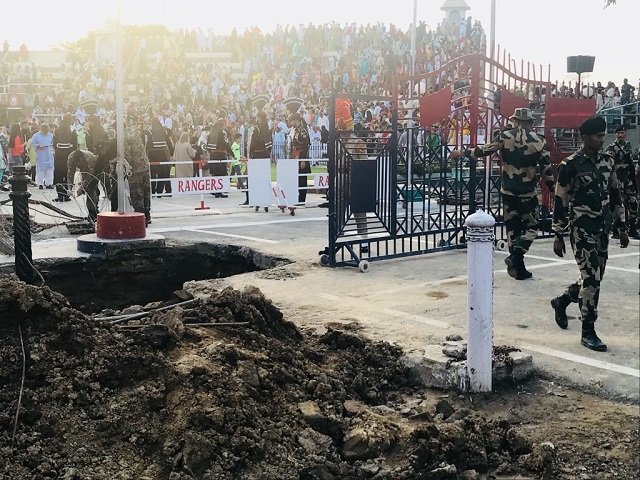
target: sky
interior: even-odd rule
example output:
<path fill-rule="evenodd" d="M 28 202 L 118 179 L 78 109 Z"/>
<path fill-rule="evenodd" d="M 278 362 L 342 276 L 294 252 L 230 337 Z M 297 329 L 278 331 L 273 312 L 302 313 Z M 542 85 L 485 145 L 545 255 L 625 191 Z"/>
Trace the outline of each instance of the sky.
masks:
<path fill-rule="evenodd" d="M 566 74 L 566 57 L 570 55 L 591 55 L 596 57 L 594 73 L 583 75 L 583 81 L 614 81 L 617 85 L 626 77 L 636 86 L 640 77 L 640 61 L 637 57 L 637 32 L 640 15 L 640 0 L 618 0 L 618 5 L 604 9 L 604 0 L 497 0 L 496 43 L 506 48 L 514 58 L 545 65 L 552 64 L 552 79 L 575 80 L 575 74 Z M 272 29 L 278 24 L 322 23 L 334 21 L 341 23 L 392 23 L 401 28 L 408 28 L 413 18 L 413 0 L 272 0 L 224 0 L 122 0 L 121 5 L 122 22 L 129 24 L 163 24 L 172 29 L 183 27 L 213 28 L 218 33 L 228 33 L 234 26 L 239 32 L 255 24 L 266 31 Z M 0 30 L 0 41 L 7 40 L 13 50 L 24 43 L 32 50 L 46 49 L 64 42 L 72 41 L 103 25 L 106 20 L 115 14 L 116 0 L 85 1 L 69 0 L 30 0 L 29 15 L 21 21 L 3 21 Z M 440 8 L 445 0 L 418 0 L 418 21 L 424 21 L 434 29 L 444 16 Z M 469 16 L 480 20 L 489 35 L 491 0 L 466 0 L 470 7 Z"/>

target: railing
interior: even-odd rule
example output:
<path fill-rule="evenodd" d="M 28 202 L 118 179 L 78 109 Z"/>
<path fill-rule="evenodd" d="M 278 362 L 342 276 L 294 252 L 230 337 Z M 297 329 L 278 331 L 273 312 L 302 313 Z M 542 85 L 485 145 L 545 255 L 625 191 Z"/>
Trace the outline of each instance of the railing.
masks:
<path fill-rule="evenodd" d="M 317 141 L 312 141 L 309 149 L 308 158 L 312 160 L 312 164 L 327 165 L 327 144 Z M 273 141 L 271 158 L 273 162 L 280 159 L 286 159 L 291 158 L 291 143 L 289 138 L 287 137 L 284 141 L 280 140 Z M 247 148 L 244 142 L 241 146 L 241 155 L 246 156 Z"/>

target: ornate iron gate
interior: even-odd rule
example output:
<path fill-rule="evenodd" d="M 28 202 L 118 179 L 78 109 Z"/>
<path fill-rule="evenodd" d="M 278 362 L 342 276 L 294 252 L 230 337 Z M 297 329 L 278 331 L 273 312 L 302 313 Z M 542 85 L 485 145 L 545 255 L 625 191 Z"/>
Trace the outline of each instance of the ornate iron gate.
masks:
<path fill-rule="evenodd" d="M 329 178 L 329 245 L 321 259 L 322 263 L 330 266 L 351 265 L 367 270 L 369 261 L 414 255 L 464 247 L 465 241 L 463 228 L 466 217 L 474 211 L 479 191 L 475 163 L 465 158 L 454 161 L 450 157 L 451 148 L 445 144 L 435 145 L 417 141 L 425 138 L 427 130 L 416 126 L 398 129 L 397 109 L 391 109 L 391 129 L 371 132 L 340 128 L 336 123 L 335 100 L 353 102 L 383 102 L 390 105 L 393 101 L 388 97 L 340 96 L 333 97 L 330 106 Z"/>
<path fill-rule="evenodd" d="M 550 130 L 551 121 L 546 125 L 545 109 L 550 109 L 552 88 L 548 77 L 544 81 L 541 65 L 537 76 L 535 66 L 521 62 L 520 73 L 514 61 L 499 49 L 495 60 L 476 54 L 455 58 L 424 76 L 394 76 L 390 97 L 374 97 L 334 95 L 330 101 L 329 188 L 329 245 L 322 254 L 321 263 L 332 266 L 351 265 L 366 270 L 370 261 L 465 247 L 464 222 L 469 214 L 480 208 L 495 217 L 497 243 L 504 245 L 505 236 L 500 191 L 501 168 L 498 154 L 477 163 L 468 157 L 452 160 L 450 151 L 486 143 L 499 130 L 507 126 L 508 118 L 517 107 L 531 107 L 537 119 L 534 129 L 541 131 Z M 337 109 L 336 102 L 341 103 L 383 103 L 390 109 L 391 125 L 377 132 L 356 131 L 336 123 L 337 110 L 350 110 L 343 105 Z M 540 185 L 540 236 L 549 236 L 551 197 L 545 186 Z M 549 148 L 558 161 L 555 142 L 550 138 Z"/>

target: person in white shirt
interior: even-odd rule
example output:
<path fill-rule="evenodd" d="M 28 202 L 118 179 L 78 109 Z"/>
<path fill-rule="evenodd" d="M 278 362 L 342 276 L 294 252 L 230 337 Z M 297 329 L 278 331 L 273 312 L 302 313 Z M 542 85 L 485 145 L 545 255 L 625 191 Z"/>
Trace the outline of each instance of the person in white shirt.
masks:
<path fill-rule="evenodd" d="M 323 125 L 328 131 L 329 129 L 329 119 L 325 112 L 323 111 L 318 117 L 316 123 L 317 127 L 320 132 Z"/>

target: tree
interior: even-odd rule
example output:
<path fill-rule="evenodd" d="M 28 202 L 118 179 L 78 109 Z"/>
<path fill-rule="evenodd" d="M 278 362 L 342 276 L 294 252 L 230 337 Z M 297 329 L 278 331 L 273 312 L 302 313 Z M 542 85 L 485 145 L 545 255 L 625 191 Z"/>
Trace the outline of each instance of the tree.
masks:
<path fill-rule="evenodd" d="M 617 0 L 606 0 L 606 3 L 605 8 L 611 5 L 612 5 L 616 4 Z"/>

